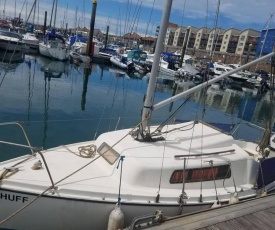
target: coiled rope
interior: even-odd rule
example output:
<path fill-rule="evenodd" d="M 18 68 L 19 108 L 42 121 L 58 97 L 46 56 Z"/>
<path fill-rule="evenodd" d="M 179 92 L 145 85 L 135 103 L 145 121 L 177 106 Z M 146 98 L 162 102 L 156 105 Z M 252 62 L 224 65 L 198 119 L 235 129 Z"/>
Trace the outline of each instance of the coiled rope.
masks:
<path fill-rule="evenodd" d="M 97 148 L 96 145 L 92 144 L 91 145 L 83 146 L 78 147 L 79 153 L 77 153 L 69 149 L 67 146 L 63 145 L 62 146 L 68 150 L 70 152 L 76 155 L 77 156 L 85 158 L 91 158 L 95 157 Z"/>

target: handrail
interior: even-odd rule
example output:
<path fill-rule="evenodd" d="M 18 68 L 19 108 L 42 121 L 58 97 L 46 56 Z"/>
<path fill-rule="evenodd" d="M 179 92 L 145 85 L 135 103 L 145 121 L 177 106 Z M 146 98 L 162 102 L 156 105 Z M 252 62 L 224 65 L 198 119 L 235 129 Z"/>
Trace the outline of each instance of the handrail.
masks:
<path fill-rule="evenodd" d="M 21 147 L 25 148 L 29 148 L 31 150 L 32 154 L 32 156 L 35 156 L 35 151 L 40 155 L 45 166 L 51 182 L 52 184 L 52 188 L 55 189 L 54 183 L 49 169 L 45 159 L 43 155 L 40 151 L 40 150 L 44 150 L 42 149 L 44 148 L 32 147 L 25 131 L 23 126 L 19 123 L 21 122 L 7 122 L 3 123 L 0 123 L 0 126 L 9 125 L 18 125 L 21 129 L 22 130 L 28 144 L 28 145 L 19 144 L 11 142 L 1 141 L 0 139 L 0 143 Z"/>
<path fill-rule="evenodd" d="M 38 149 L 31 146 L 31 145 L 28 137 L 23 126 L 20 124 L 24 122 L 3 122 L 5 123 L 0 123 L 0 126 L 9 125 L 18 125 L 21 129 L 25 137 L 28 144 L 28 147 L 30 149 L 32 153 L 32 155 L 34 155 L 34 151 L 32 150 Z M 18 144 L 12 143 L 15 145 L 21 146 Z M 27 146 L 22 145 L 21 147 L 27 147 Z M 7 143 L 0 141 L 2 143 L 9 144 Z"/>
<path fill-rule="evenodd" d="M 205 156 L 214 155 L 218 155 L 220 154 L 230 152 L 228 153 L 235 152 L 235 149 L 230 149 L 228 150 L 220 151 L 208 153 L 196 154 L 179 155 L 175 155 L 174 157 L 176 160 L 180 160 L 181 158 L 190 157 L 194 157 Z"/>

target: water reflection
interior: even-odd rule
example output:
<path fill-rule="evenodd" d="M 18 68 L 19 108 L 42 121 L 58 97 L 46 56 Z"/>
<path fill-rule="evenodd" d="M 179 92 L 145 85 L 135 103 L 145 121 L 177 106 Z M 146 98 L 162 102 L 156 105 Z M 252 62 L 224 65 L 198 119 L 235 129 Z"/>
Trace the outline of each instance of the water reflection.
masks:
<path fill-rule="evenodd" d="M 128 128 L 137 124 L 141 118 L 141 110 L 148 83 L 148 78 L 141 76 L 133 76 L 110 66 L 92 64 L 88 67 L 85 63 L 79 64 L 70 64 L 66 62 L 53 61 L 44 57 L 25 55 L 25 62 L 14 65 L 0 67 L 1 86 L 0 95 L 0 121 L 16 121 L 21 120 L 25 121 L 34 146 L 52 147 L 63 144 L 93 139 L 101 133 L 118 128 Z M 198 110 L 203 101 L 206 108 L 205 121 L 217 122 L 236 123 L 240 120 L 250 122 L 265 127 L 265 121 L 268 117 L 269 103 L 269 92 L 261 95 L 230 89 L 221 90 L 209 87 L 205 95 L 201 92 L 195 93 L 184 105 L 182 111 L 175 116 L 180 119 L 194 119 L 197 113 L 203 114 L 202 109 Z M 193 82 L 182 82 L 176 85 L 171 79 L 159 78 L 156 86 L 154 99 L 156 103 L 195 86 Z M 152 123 L 161 123 L 181 106 L 186 99 L 182 99 L 165 107 L 153 112 Z M 6 134 L 2 136 L 11 136 L 15 133 Z"/>
<path fill-rule="evenodd" d="M 87 67 L 84 68 L 83 84 L 83 88 L 81 102 L 81 110 L 84 111 L 85 111 L 86 97 L 87 90 L 88 86 L 88 83 L 89 77 L 91 73 L 91 68 Z"/>
<path fill-rule="evenodd" d="M 235 117 L 245 121 L 254 123 L 263 126 L 268 117 L 270 105 L 270 95 L 268 91 L 266 94 L 258 94 L 248 93 L 231 89 L 220 90 L 216 90 L 210 87 L 209 87 L 206 95 L 204 99 L 207 106 L 211 107 L 211 108 L 219 110 L 233 117 Z M 196 92 L 193 96 L 194 101 L 198 103 L 200 102 L 201 92 Z"/>
<path fill-rule="evenodd" d="M 45 75 L 44 76 L 48 78 L 60 78 L 63 74 L 67 75 L 68 73 L 68 68 L 69 66 L 67 62 L 58 61 L 56 60 L 52 60 L 48 58 L 42 56 L 38 56 L 37 58 L 37 62 L 41 67 L 41 71 L 45 73 Z"/>

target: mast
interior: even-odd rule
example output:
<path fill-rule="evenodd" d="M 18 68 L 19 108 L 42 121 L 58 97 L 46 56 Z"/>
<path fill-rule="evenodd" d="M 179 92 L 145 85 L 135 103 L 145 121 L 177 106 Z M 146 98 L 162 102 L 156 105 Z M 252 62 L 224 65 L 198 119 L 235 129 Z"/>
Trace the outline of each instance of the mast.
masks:
<path fill-rule="evenodd" d="M 55 2 L 55 0 L 53 0 L 52 10 L 51 12 L 50 25 L 50 29 L 51 27 L 52 19 L 53 13 Z"/>
<path fill-rule="evenodd" d="M 217 28 L 219 13 L 220 4 L 220 0 L 218 0 L 218 3 L 216 13 L 215 23 L 214 28 L 215 28 L 214 35 L 213 43 L 212 44 L 210 53 L 211 61 L 212 63 L 214 55 L 216 46 L 216 41 L 217 43 L 219 32 L 217 35 Z"/>
<path fill-rule="evenodd" d="M 3 13 L 3 19 L 5 19 L 5 10 L 6 4 L 6 0 L 4 0 L 4 4 Z"/>
<path fill-rule="evenodd" d="M 34 23 L 35 10 L 36 4 L 36 0 L 35 0 L 33 4 L 29 14 L 25 22 L 26 25 L 30 17 L 33 10 L 34 10 L 33 21 L 33 25 Z"/>
<path fill-rule="evenodd" d="M 56 22 L 57 8 L 58 0 L 56 0 L 55 5 L 55 9 L 54 22 L 54 27 L 56 27 Z"/>
<path fill-rule="evenodd" d="M 152 110 L 151 108 L 153 104 L 153 95 L 155 87 L 157 77 L 158 73 L 159 65 L 161 54 L 163 48 L 163 44 L 166 33 L 167 27 L 169 21 L 170 13 L 172 5 L 173 0 L 166 0 L 162 17 L 159 34 L 158 36 L 154 57 L 153 62 L 150 79 L 146 95 L 143 109 L 142 114 L 142 128 L 144 131 L 148 124 L 149 120 L 145 119 L 146 118 L 150 118 Z"/>

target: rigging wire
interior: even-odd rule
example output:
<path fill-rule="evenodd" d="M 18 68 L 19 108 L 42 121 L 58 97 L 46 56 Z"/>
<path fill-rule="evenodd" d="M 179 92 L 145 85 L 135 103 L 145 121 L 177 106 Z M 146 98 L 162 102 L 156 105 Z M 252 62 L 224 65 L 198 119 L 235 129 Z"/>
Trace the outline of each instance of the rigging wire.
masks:
<path fill-rule="evenodd" d="M 146 32 L 145 33 L 145 38 L 147 36 L 149 25 L 151 21 L 153 9 L 154 9 L 155 1 L 155 0 L 153 2 L 153 3 L 150 14 L 148 23 L 147 24 Z"/>
<path fill-rule="evenodd" d="M 274 80 L 275 72 L 275 60 L 274 55 L 271 59 L 271 63 L 270 76 L 271 76 L 270 81 L 270 107 L 267 121 L 266 122 L 266 128 L 262 138 L 256 149 L 258 151 L 264 156 L 266 155 L 265 150 L 266 146 L 267 148 L 269 144 L 270 146 L 270 140 L 272 127 L 272 123 L 274 115 L 274 90 L 275 78 Z"/>
<path fill-rule="evenodd" d="M 186 0 L 184 2 L 184 4 L 182 14 L 181 26 L 183 26 L 183 18 L 184 20 L 185 10 Z"/>
<path fill-rule="evenodd" d="M 215 51 L 216 46 L 215 42 L 216 44 L 218 39 L 217 31 L 217 27 L 219 15 L 220 4 L 220 0 L 218 0 L 218 3 L 216 11 L 216 15 L 214 24 L 214 28 L 215 28 L 213 41 L 210 54 L 211 60 L 212 63 L 213 59 Z M 215 43 L 215 47 L 214 45 Z"/>
<path fill-rule="evenodd" d="M 164 122 L 160 124 L 156 130 L 151 134 L 153 134 L 157 132 L 161 132 L 161 131 L 164 126 L 165 125 L 174 117 L 185 104 L 189 101 L 190 97 L 189 95 L 182 104 L 168 117 Z"/>
<path fill-rule="evenodd" d="M 159 181 L 159 185 L 156 198 L 156 203 L 159 203 L 160 193 L 162 179 L 163 171 L 164 162 L 164 158 L 166 147 L 167 142 L 166 141 L 166 137 L 165 139 L 162 157 L 161 167 Z"/>
<path fill-rule="evenodd" d="M 262 42 L 261 47 L 260 53 L 259 55 L 259 59 L 262 55 L 262 54 L 264 47 L 265 43 L 268 33 L 269 29 L 274 13 L 272 13 L 266 23 L 263 28 L 263 30 L 266 29 L 266 33 L 265 33 L 263 41 L 260 42 Z M 255 69 L 256 70 L 257 70 L 259 62 L 258 64 L 257 62 Z"/>

